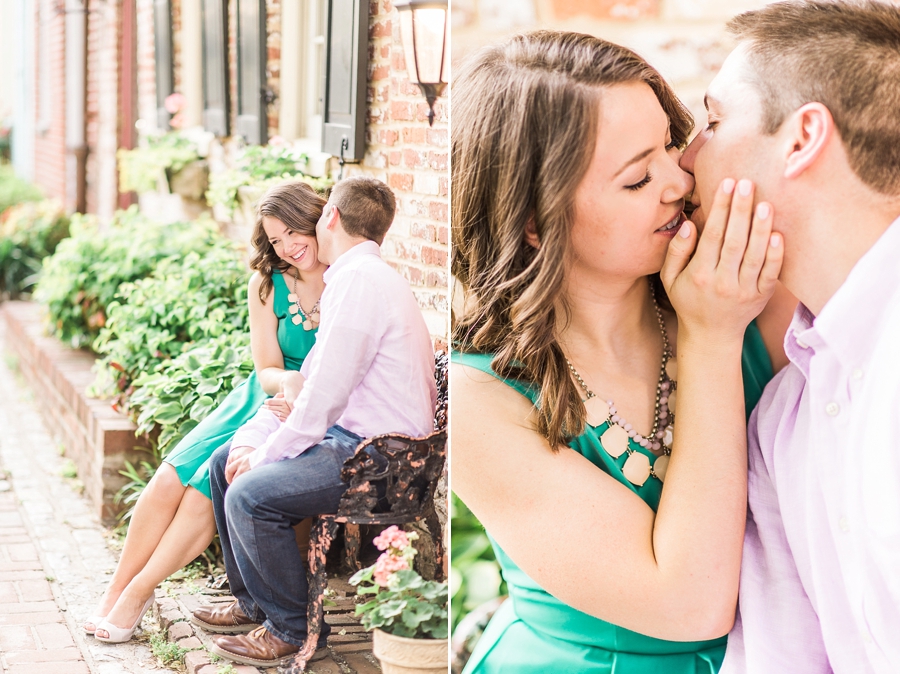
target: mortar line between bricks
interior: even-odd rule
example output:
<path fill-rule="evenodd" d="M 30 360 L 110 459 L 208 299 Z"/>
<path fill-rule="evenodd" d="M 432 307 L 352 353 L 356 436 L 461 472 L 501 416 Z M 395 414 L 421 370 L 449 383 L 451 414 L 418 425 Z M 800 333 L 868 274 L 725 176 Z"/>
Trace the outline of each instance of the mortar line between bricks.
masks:
<path fill-rule="evenodd" d="M 94 670 L 93 663 L 94 661 L 83 640 L 78 638 L 78 634 L 74 631 L 81 626 L 75 624 L 75 619 L 68 609 L 68 605 L 59 587 L 56 577 L 51 574 L 51 567 L 44 552 L 38 544 L 39 538 L 35 529 L 34 524 L 19 500 L 14 477 L 10 474 L 7 478 L 12 486 L 10 490 L 16 497 L 16 510 L 22 519 L 22 524 L 29 537 L 41 564 L 41 570 L 50 587 L 54 602 L 63 619 L 63 623 L 69 631 L 81 657 L 90 670 Z M 8 366 L 4 362 L 1 366 L 15 378 L 15 373 L 9 371 Z M 36 642 L 41 640 L 36 629 L 32 626 Z M 0 465 L 6 470 L 3 460 L 2 453 L 0 453 Z M 13 401 L 16 406 L 22 403 L 21 397 Z"/>

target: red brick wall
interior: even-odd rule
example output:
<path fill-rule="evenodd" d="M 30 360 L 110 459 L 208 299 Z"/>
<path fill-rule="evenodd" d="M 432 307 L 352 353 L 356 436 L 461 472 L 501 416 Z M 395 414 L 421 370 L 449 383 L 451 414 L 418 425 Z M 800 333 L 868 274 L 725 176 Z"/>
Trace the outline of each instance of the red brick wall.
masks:
<path fill-rule="evenodd" d="M 35 9 L 36 44 L 35 61 L 36 70 L 35 91 L 35 114 L 39 116 L 41 108 L 41 78 L 45 75 L 41 71 L 43 64 L 49 63 L 49 87 L 43 88 L 51 95 L 49 126 L 45 131 L 38 130 L 35 139 L 35 159 L 34 172 L 35 182 L 43 189 L 47 196 L 66 203 L 65 79 L 65 14 L 51 12 L 49 16 L 42 17 L 39 9 L 40 1 L 32 4 Z M 45 48 L 49 50 L 49 59 L 42 59 L 40 51 Z M 74 209 L 74 202 L 66 206 Z"/>
<path fill-rule="evenodd" d="M 153 29 L 153 0 L 137 0 L 137 66 L 138 118 L 146 123 L 152 128 L 156 128 L 156 113 L 155 46 Z M 200 105 L 195 101 L 190 101 L 191 105 Z"/>
<path fill-rule="evenodd" d="M 410 283 L 429 324 L 432 336 L 446 339 L 448 304 L 448 247 L 449 231 L 448 202 L 449 162 L 447 97 L 440 97 L 435 106 L 436 119 L 433 127 L 428 127 L 426 102 L 418 87 L 408 81 L 397 13 L 389 0 L 372 0 L 370 6 L 367 152 L 363 164 L 346 168 L 348 175 L 362 171 L 383 180 L 392 187 L 398 199 L 398 213 L 383 247 L 384 256 Z"/>

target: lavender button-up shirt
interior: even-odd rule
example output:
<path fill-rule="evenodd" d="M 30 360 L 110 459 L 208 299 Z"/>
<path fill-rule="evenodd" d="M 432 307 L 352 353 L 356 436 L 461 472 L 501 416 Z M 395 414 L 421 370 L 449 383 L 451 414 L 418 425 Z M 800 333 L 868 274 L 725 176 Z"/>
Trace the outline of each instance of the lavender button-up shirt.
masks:
<path fill-rule="evenodd" d="M 900 388 L 900 222 L 898 218 L 854 267 L 847 279 L 816 318 L 801 304 L 786 336 L 785 349 L 791 363 L 770 382 L 749 424 L 749 510 L 742 565 L 738 619 L 730 636 L 722 674 L 824 674 L 900 674 Z"/>

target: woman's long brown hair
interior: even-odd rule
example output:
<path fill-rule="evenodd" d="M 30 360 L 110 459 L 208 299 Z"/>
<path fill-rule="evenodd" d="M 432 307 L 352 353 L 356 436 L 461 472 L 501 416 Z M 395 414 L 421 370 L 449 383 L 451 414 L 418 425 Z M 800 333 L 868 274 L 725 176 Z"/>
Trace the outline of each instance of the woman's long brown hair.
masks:
<path fill-rule="evenodd" d="M 263 217 L 268 216 L 280 220 L 287 228 L 308 236 L 316 237 L 316 225 L 327 201 L 307 184 L 299 181 L 277 185 L 269 189 L 260 200 L 257 207 L 257 218 L 251 238 L 252 251 L 249 264 L 250 268 L 259 272 L 263 278 L 259 291 L 260 300 L 264 304 L 273 287 L 272 274 L 276 272 L 284 273 L 292 266 L 277 255 L 263 227 Z"/>
<path fill-rule="evenodd" d="M 573 224 L 575 193 L 590 164 L 596 144 L 604 88 L 620 83 L 643 82 L 650 86 L 670 120 L 672 141 L 681 148 L 686 144 L 693 125 L 692 116 L 657 72 L 633 51 L 592 36 L 569 32 L 535 31 L 481 51 L 463 65 L 453 84 L 453 131 L 451 137 L 452 233 L 451 271 L 465 288 L 465 309 L 453 326 L 453 346 L 463 352 L 493 353 L 492 367 L 499 375 L 532 384 L 540 391 L 537 406 L 537 429 L 555 449 L 583 431 L 586 411 L 558 342 L 560 319 L 568 317 L 563 290 Z M 526 224 L 534 223 L 541 245 L 536 249 L 525 243 Z"/>

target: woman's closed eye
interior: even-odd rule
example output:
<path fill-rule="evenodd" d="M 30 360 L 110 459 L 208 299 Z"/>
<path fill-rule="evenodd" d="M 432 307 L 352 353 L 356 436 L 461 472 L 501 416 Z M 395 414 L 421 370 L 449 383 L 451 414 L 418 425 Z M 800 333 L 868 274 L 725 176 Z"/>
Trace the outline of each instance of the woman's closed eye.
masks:
<path fill-rule="evenodd" d="M 652 176 L 648 169 L 644 178 L 637 183 L 630 185 L 626 186 L 626 189 L 636 191 L 642 188 L 648 184 L 652 180 Z"/>

